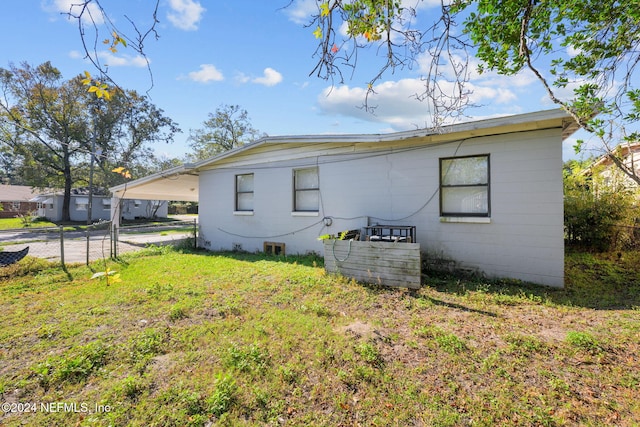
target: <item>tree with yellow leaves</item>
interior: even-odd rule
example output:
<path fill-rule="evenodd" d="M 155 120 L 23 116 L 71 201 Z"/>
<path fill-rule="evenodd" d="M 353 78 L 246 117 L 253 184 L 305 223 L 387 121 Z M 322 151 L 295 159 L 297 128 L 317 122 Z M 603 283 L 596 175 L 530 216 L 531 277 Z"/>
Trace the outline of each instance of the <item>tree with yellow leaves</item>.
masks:
<path fill-rule="evenodd" d="M 138 176 L 146 174 L 146 167 L 153 154 L 150 145 L 159 142 L 171 142 L 175 133 L 179 131 L 178 126 L 144 96 L 139 95 L 134 91 L 125 91 L 113 88 L 92 78 L 87 74 L 65 81 L 57 68 L 48 62 L 35 67 L 25 63 L 20 67 L 13 65 L 6 69 L 0 67 L 0 92 L 3 96 L 0 100 L 0 148 L 13 153 L 13 167 L 24 180 L 26 185 L 43 188 L 60 188 L 64 190 L 62 216 L 63 222 L 70 219 L 71 188 L 88 186 L 89 166 L 92 157 L 98 173 L 94 182 L 96 187 L 107 187 L 122 183 L 129 177 L 111 172 L 115 166 L 125 167 L 130 171 L 138 171 Z"/>

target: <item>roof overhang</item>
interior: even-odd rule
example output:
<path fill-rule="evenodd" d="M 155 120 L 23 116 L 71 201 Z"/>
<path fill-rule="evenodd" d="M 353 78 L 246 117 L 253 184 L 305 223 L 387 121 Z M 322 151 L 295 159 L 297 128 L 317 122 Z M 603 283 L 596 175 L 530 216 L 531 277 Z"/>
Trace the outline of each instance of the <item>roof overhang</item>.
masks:
<path fill-rule="evenodd" d="M 198 202 L 198 174 L 193 168 L 193 164 L 185 164 L 180 166 L 150 175 L 146 177 L 124 184 L 110 188 L 113 196 L 118 198 L 125 199 L 161 200 Z"/>
<path fill-rule="evenodd" d="M 219 164 L 232 157 L 268 144 L 302 144 L 337 143 L 342 144 L 400 142 L 423 144 L 434 144 L 463 139 L 516 132 L 541 130 L 554 128 L 561 129 L 563 141 L 578 129 L 578 125 L 570 115 L 561 109 L 555 109 L 531 113 L 493 118 L 447 125 L 432 129 L 424 129 L 386 134 L 358 134 L 271 136 L 256 141 L 199 162 L 175 167 L 110 189 L 114 197 L 130 199 L 185 201 L 198 201 L 199 193 L 199 171 L 216 168 Z"/>

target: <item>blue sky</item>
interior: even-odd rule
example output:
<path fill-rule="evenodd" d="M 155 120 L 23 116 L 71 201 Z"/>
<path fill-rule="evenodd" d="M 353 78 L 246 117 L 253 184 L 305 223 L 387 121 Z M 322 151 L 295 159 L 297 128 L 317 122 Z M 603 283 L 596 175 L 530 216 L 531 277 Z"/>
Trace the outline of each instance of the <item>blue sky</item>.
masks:
<path fill-rule="evenodd" d="M 377 94 L 371 103 L 378 106 L 374 115 L 361 109 L 367 84 L 383 63 L 373 49 L 359 57 L 358 67 L 353 75 L 347 72 L 344 84 L 334 84 L 310 75 L 317 61 L 313 56 L 317 43 L 310 29 L 304 26 L 316 5 L 314 0 L 176 0 L 161 0 L 157 15 L 159 40 L 150 37 L 145 46 L 151 69 L 151 77 L 143 59 L 127 48 L 119 48 L 115 54 L 109 53 L 106 46 L 98 45 L 101 61 L 109 65 L 109 73 L 122 87 L 148 93 L 152 101 L 180 126 L 183 132 L 177 135 L 173 144 L 156 147 L 158 153 L 181 158 L 189 149 L 187 140 L 190 129 L 200 128 L 207 115 L 223 104 L 236 104 L 247 111 L 254 127 L 269 135 L 285 135 L 339 133 L 382 133 L 413 129 L 430 125 L 427 106 L 411 96 L 421 89 L 421 61 L 409 69 L 386 75 L 375 87 Z M 63 15 L 75 0 L 20 0 L 3 3 L 0 22 L 5 38 L 0 54 L 0 67 L 27 62 L 33 66 L 49 60 L 69 79 L 85 70 L 94 71 L 84 56 L 76 22 Z M 529 72 L 508 78 L 491 74 L 474 76 L 470 82 L 473 88 L 472 101 L 483 106 L 466 111 L 471 120 L 555 108 L 545 95 L 541 86 Z M 154 0 L 107 0 L 102 2 L 110 13 L 109 18 L 125 33 L 133 31 L 127 16 L 142 29 L 149 24 Z M 572 157 L 574 138 L 565 142 L 565 159 Z M 421 3 L 421 13 L 438 10 L 429 8 L 430 0 Z"/>

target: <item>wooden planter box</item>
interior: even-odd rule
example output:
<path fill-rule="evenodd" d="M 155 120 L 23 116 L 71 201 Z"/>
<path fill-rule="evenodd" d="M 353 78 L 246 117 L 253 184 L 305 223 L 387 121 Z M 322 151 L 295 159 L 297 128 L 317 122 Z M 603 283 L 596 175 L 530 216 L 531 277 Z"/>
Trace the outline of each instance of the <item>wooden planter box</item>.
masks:
<path fill-rule="evenodd" d="M 340 240 L 326 239 L 324 243 L 324 252 L 325 268 L 327 272 L 340 274 L 363 282 L 391 286 L 418 289 L 421 285 L 421 256 L 420 243 L 379 242 L 348 240 Z"/>

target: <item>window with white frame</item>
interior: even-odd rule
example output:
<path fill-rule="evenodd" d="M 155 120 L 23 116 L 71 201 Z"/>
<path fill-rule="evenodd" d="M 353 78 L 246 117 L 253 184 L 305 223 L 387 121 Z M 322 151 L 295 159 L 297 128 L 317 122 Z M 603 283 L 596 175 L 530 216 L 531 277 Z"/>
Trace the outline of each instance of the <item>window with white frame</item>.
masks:
<path fill-rule="evenodd" d="M 314 167 L 312 168 L 298 169 L 294 170 L 294 205 L 293 210 L 296 212 L 319 212 L 319 203 L 320 197 L 318 167 Z"/>
<path fill-rule="evenodd" d="M 235 211 L 244 212 L 253 212 L 254 207 L 253 203 L 254 197 L 254 174 L 242 174 L 236 175 L 235 186 Z"/>
<path fill-rule="evenodd" d="M 89 202 L 88 198 L 76 198 L 75 201 L 76 211 L 87 211 Z"/>
<path fill-rule="evenodd" d="M 481 155 L 440 159 L 440 214 L 444 217 L 451 216 L 490 217 L 490 182 L 489 155 Z"/>

